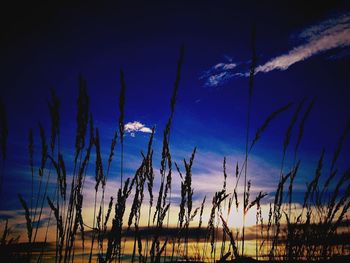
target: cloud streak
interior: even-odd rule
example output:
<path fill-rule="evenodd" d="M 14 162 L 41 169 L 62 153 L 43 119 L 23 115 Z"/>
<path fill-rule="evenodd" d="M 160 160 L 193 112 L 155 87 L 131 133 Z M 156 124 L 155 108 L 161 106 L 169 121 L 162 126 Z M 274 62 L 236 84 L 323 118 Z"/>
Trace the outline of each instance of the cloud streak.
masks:
<path fill-rule="evenodd" d="M 335 18 L 329 19 L 306 29 L 297 36 L 302 42 L 300 45 L 296 46 L 286 53 L 275 57 L 256 67 L 256 73 L 267 73 L 276 70 L 284 71 L 294 64 L 305 60 L 313 56 L 335 49 L 344 48 L 350 46 L 350 13 L 346 13 Z M 249 72 L 245 71 L 241 72 L 237 70 L 237 64 L 230 61 L 230 64 L 220 63 L 214 66 L 200 77 L 206 80 L 204 85 L 211 87 L 221 86 L 234 77 L 245 77 L 249 76 Z M 234 67 L 230 67 L 231 64 L 236 66 Z"/>
<path fill-rule="evenodd" d="M 306 39 L 306 43 L 292 49 L 287 54 L 276 57 L 264 64 L 257 67 L 256 72 L 262 72 L 266 73 L 275 70 L 285 70 L 295 63 L 305 60 L 317 54 L 328 51 L 332 49 L 345 47 L 350 45 L 350 14 L 344 15 L 337 19 L 333 20 L 329 20 L 317 26 L 311 27 L 300 34 L 300 37 Z"/>

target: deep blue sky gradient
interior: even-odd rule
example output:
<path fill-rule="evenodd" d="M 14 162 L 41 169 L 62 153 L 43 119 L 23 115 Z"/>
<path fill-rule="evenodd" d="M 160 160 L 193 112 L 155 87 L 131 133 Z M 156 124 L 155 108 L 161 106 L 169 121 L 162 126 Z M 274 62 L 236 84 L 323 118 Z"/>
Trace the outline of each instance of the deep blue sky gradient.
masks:
<path fill-rule="evenodd" d="M 337 1 L 327 4 L 311 1 L 307 3 L 294 1 L 285 4 L 251 2 L 240 4 L 224 1 L 220 2 L 196 1 L 189 3 L 183 1 L 140 3 L 119 1 L 113 5 L 70 5 L 33 7 L 25 6 L 18 10 L 14 6 L 6 10 L 11 16 L 2 20 L 3 36 L 0 52 L 1 60 L 0 69 L 2 73 L 0 78 L 1 96 L 7 107 L 9 123 L 9 154 L 6 166 L 5 194 L 10 195 L 9 201 L 0 205 L 3 210 L 20 206 L 15 193 L 26 191 L 30 178 L 28 167 L 27 146 L 28 128 L 35 127 L 36 139 L 36 150 L 39 151 L 37 122 L 43 122 L 49 134 L 49 116 L 47 105 L 51 88 L 55 88 L 61 100 L 62 147 L 66 154 L 73 154 L 75 133 L 76 103 L 79 73 L 86 78 L 91 101 L 91 109 L 96 125 L 100 128 L 105 157 L 108 153 L 110 141 L 118 123 L 119 69 L 123 69 L 126 81 L 126 121 L 140 121 L 148 127 L 156 126 L 155 159 L 159 161 L 162 131 L 169 113 L 169 102 L 175 77 L 176 63 L 180 45 L 185 44 L 185 58 L 171 136 L 171 144 L 176 160 L 189 156 L 194 145 L 203 153 L 211 152 L 223 157 L 235 153 L 244 153 L 248 84 L 248 78 L 234 78 L 221 87 L 205 87 L 200 75 L 214 65 L 225 60 L 225 56 L 241 62 L 243 68 L 248 69 L 251 56 L 250 39 L 252 24 L 256 25 L 258 62 L 264 62 L 293 48 L 299 41 L 295 36 L 305 28 L 338 13 L 349 12 L 349 7 L 345 2 Z M 331 158 L 339 136 L 350 118 L 349 57 L 345 55 L 338 59 L 330 59 L 331 55 L 345 50 L 335 50 L 309 58 L 292 66 L 285 71 L 276 71 L 256 75 L 253 98 L 251 136 L 273 110 L 291 101 L 297 103 L 306 96 L 308 104 L 315 95 L 317 101 L 308 121 L 299 155 L 302 160 L 305 177 L 298 177 L 296 181 L 303 185 L 312 177 L 322 147 L 326 148 L 327 166 Z M 253 154 L 271 163 L 274 168 L 280 165 L 284 133 L 295 109 L 290 110 L 274 121 L 253 150 Z M 137 133 L 135 138 L 126 135 L 126 153 L 138 157 L 140 150 L 145 150 L 148 134 Z M 342 171 L 349 164 L 350 142 L 347 138 L 338 164 Z M 118 163 L 111 175 L 118 178 Z M 292 142 L 293 147 L 295 142 L 296 128 Z M 272 179 L 277 183 L 278 174 Z M 198 171 L 206 168 L 196 167 Z"/>

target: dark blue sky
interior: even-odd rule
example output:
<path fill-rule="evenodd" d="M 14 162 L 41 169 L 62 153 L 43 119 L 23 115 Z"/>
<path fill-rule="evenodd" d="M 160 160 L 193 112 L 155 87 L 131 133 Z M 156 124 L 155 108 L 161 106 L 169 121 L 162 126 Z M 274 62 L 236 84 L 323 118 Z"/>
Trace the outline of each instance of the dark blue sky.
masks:
<path fill-rule="evenodd" d="M 244 151 L 246 116 L 248 96 L 248 78 L 240 75 L 248 72 L 251 55 L 250 41 L 252 25 L 256 25 L 256 45 L 260 72 L 256 74 L 253 98 L 251 136 L 272 111 L 291 101 L 297 104 L 303 97 L 307 98 L 307 104 L 316 96 L 316 104 L 308 120 L 299 155 L 302 160 L 303 171 L 296 181 L 302 186 L 312 177 L 322 147 L 326 147 L 326 160 L 328 165 L 340 135 L 350 117 L 350 77 L 349 72 L 350 64 L 349 5 L 342 1 L 323 3 L 316 1 L 292 1 L 281 3 L 250 1 L 240 4 L 229 1 L 212 2 L 206 1 L 136 2 L 118 1 L 114 5 L 72 4 L 33 6 L 14 6 L 4 9 L 1 23 L 2 35 L 0 54 L 2 75 L 0 79 L 1 97 L 7 107 L 9 123 L 9 152 L 6 171 L 6 193 L 14 195 L 30 183 L 27 156 L 27 144 L 28 128 L 33 127 L 38 137 L 37 123 L 41 121 L 49 132 L 49 115 L 46 103 L 50 95 L 50 88 L 55 88 L 61 100 L 62 145 L 67 154 L 73 154 L 78 83 L 79 73 L 86 78 L 91 99 L 91 108 L 96 124 L 100 128 L 105 156 L 109 149 L 109 144 L 118 121 L 119 69 L 124 69 L 127 88 L 126 93 L 126 122 L 138 121 L 148 127 L 156 126 L 156 161 L 160 158 L 161 134 L 169 113 L 169 102 L 175 77 L 176 63 L 180 45 L 185 44 L 185 57 L 173 126 L 171 145 L 176 161 L 189 156 L 193 147 L 198 146 L 198 166 L 193 166 L 198 176 L 221 176 L 221 163 L 224 156 L 229 156 L 229 172 L 233 171 L 234 164 L 242 158 Z M 256 191 L 267 186 L 265 178 L 272 178 L 277 185 L 278 175 L 266 175 L 266 171 L 277 171 L 281 161 L 283 137 L 296 106 L 291 109 L 270 125 L 252 153 L 252 161 L 258 167 L 268 164 L 266 169 L 250 171 Z M 149 133 L 137 132 L 126 136 L 126 155 L 130 157 L 128 172 L 132 173 L 139 159 L 139 151 L 145 149 Z M 348 138 L 338 164 L 342 171 L 349 163 L 350 143 Z M 13 205 L 20 206 L 15 198 L 2 206 L 7 209 Z M 218 85 L 207 83 L 210 76 L 218 80 Z M 215 70 L 225 65 L 224 75 L 219 75 Z M 116 162 L 112 175 L 118 177 Z M 275 67 L 269 70 L 266 65 L 269 61 Z M 292 64 L 285 63 L 291 58 L 296 59 Z M 216 175 L 212 175 L 214 167 L 219 169 Z M 292 160 L 292 150 L 286 157 Z M 291 143 L 295 143 L 296 129 Z M 207 192 L 199 187 L 199 194 Z M 284 66 L 283 70 L 276 65 Z"/>

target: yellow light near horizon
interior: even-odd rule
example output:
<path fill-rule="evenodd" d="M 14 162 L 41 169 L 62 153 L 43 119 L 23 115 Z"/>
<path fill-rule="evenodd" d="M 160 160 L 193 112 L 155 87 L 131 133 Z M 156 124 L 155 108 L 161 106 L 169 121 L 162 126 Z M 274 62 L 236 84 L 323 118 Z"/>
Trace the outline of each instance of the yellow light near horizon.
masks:
<path fill-rule="evenodd" d="M 238 210 L 232 205 L 231 211 L 227 221 L 228 226 L 231 228 L 243 228 L 243 212 L 240 206 Z M 179 206 L 174 204 L 170 207 L 169 214 L 169 218 L 168 215 L 164 218 L 163 226 L 176 227 L 178 224 L 178 220 Z M 256 207 L 254 206 L 249 210 L 245 216 L 245 227 L 250 227 L 256 225 Z M 93 222 L 94 214 L 94 208 L 89 206 L 90 207 L 84 207 L 83 211 L 84 223 L 89 226 L 92 226 Z M 141 210 L 141 215 L 140 219 L 139 226 L 142 227 L 148 226 L 148 219 L 149 206 L 147 203 L 143 203 Z M 208 222 L 211 211 L 211 205 L 209 205 L 204 207 L 203 215 L 202 220 L 202 227 L 206 227 Z M 265 224 L 267 221 L 269 210 L 269 205 L 261 205 L 262 214 Z M 127 226 L 127 223 L 130 212 L 131 206 L 127 206 L 125 211 L 124 218 L 124 226 Z M 198 226 L 199 220 L 199 212 L 194 219 L 190 224 L 190 227 L 194 227 Z M 155 207 L 152 207 L 150 221 L 150 226 L 154 225 L 152 223 L 155 210 Z M 222 215 L 225 220 L 227 219 L 227 208 L 221 210 Z M 110 226 L 112 220 L 114 216 L 114 206 L 113 206 L 108 225 Z M 108 206 L 106 203 L 104 210 L 105 215 L 106 214 Z M 218 226 L 222 226 L 222 222 L 220 221 Z M 96 210 L 96 216 L 98 212 L 98 207 Z M 218 217 L 215 218 L 218 220 Z"/>

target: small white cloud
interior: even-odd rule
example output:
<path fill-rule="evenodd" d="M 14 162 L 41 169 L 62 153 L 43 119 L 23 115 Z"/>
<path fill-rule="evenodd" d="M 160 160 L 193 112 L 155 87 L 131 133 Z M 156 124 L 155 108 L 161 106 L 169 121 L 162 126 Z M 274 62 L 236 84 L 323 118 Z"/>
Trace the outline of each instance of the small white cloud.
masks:
<path fill-rule="evenodd" d="M 146 125 L 141 123 L 142 122 L 135 121 L 133 122 L 128 122 L 128 123 L 124 125 L 125 132 L 130 133 L 131 136 L 134 137 L 135 137 L 135 133 L 138 132 L 148 133 L 152 133 L 152 130 L 148 127 L 144 126 Z"/>

